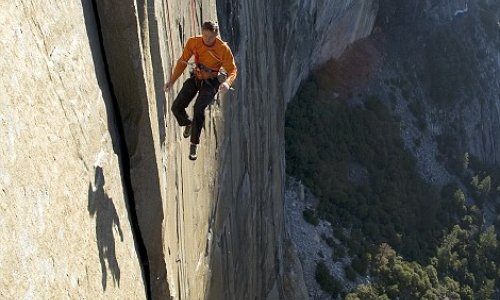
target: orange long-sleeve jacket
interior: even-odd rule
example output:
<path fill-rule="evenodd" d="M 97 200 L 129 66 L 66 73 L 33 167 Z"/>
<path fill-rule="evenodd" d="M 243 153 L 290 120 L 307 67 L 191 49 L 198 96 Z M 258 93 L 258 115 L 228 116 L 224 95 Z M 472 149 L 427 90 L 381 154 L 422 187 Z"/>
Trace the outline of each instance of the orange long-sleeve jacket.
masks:
<path fill-rule="evenodd" d="M 216 74 L 222 66 L 227 71 L 228 72 L 226 82 L 230 87 L 237 76 L 237 69 L 232 52 L 228 45 L 220 39 L 217 38 L 212 46 L 208 46 L 204 43 L 201 35 L 199 36 L 191 37 L 187 42 L 180 59 L 178 60 L 171 77 L 171 82 L 175 82 L 182 74 L 188 64 L 189 59 L 194 55 L 196 64 L 202 64 Z M 203 76 L 210 76 L 205 73 L 207 72 L 196 70 L 195 75 L 200 79 L 207 79 Z"/>

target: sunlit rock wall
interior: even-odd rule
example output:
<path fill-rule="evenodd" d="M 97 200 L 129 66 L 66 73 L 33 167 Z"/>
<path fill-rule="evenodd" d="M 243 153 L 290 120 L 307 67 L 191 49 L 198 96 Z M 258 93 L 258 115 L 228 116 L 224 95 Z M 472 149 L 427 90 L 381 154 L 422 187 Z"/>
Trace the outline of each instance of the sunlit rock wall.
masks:
<path fill-rule="evenodd" d="M 90 44 L 95 37 L 95 26 L 81 2 L 55 3 L 49 4 L 38 1 L 4 1 L 0 6 L 0 41 L 1 45 L 0 68 L 2 72 L 0 86 L 0 217 L 0 297 L 5 299 L 36 298 L 54 299 L 69 298 L 145 298 L 145 290 L 128 215 L 117 149 L 119 143 L 101 56 L 92 51 Z"/>

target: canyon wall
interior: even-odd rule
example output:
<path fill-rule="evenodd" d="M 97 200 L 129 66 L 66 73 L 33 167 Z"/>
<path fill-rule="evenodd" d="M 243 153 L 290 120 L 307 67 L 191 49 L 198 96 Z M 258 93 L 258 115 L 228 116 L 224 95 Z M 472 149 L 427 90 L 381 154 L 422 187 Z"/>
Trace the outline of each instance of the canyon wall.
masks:
<path fill-rule="evenodd" d="M 77 2 L 42 5 L 36 1 L 13 1 L 0 4 L 1 34 L 1 51 L 0 66 L 2 70 L 0 126 L 0 233 L 2 240 L 0 247 L 0 296 L 5 299 L 26 298 L 100 298 L 104 296 L 114 298 L 145 298 L 144 284 L 131 226 L 119 154 L 120 141 L 101 55 L 91 47 L 95 34 L 95 22 L 87 19 L 82 4 Z"/>

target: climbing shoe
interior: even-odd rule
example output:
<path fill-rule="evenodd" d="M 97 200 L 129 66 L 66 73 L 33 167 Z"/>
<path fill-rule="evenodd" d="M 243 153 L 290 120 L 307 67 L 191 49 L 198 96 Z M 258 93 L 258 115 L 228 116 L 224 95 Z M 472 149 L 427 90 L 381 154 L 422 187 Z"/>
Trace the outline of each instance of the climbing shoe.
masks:
<path fill-rule="evenodd" d="M 197 155 L 196 150 L 197 152 L 197 145 L 195 144 L 191 144 L 190 149 L 189 159 L 191 160 L 195 160 L 197 159 Z"/>
<path fill-rule="evenodd" d="M 183 134 L 184 138 L 188 138 L 191 134 L 192 125 L 189 125 L 185 126 L 185 128 Z"/>

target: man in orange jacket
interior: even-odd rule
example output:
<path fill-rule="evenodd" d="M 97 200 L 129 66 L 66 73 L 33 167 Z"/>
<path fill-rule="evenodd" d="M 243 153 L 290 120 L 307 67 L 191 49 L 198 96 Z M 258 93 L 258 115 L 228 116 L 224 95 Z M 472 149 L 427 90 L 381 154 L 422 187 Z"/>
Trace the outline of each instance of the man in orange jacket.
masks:
<path fill-rule="evenodd" d="M 182 74 L 188 64 L 188 61 L 194 54 L 195 58 L 195 68 L 191 73 L 191 77 L 185 81 L 181 90 L 172 105 L 171 109 L 180 126 L 185 126 L 183 135 L 186 139 L 191 135 L 190 160 L 196 160 L 197 156 L 196 151 L 205 117 L 204 112 L 205 108 L 212 102 L 217 92 L 225 93 L 229 90 L 237 75 L 237 68 L 235 64 L 233 55 L 229 46 L 218 37 L 218 25 L 210 20 L 202 25 L 202 36 L 191 37 L 187 42 L 181 57 L 178 61 L 169 80 L 165 84 L 164 88 L 167 92 Z M 194 105 L 193 121 L 190 120 L 185 110 L 198 91 L 199 94 Z M 228 76 L 218 76 L 221 66 L 226 70 Z M 219 78 L 223 78 L 221 83 Z"/>

